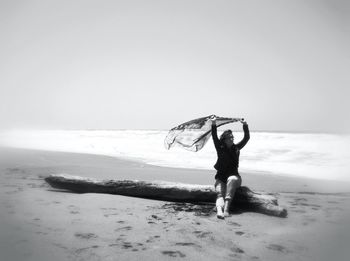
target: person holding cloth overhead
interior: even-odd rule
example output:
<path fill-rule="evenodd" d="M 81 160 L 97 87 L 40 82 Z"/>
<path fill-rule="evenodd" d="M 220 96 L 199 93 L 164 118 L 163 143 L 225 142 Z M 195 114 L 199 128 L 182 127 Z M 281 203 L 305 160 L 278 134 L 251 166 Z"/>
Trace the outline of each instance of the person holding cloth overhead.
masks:
<path fill-rule="evenodd" d="M 243 125 L 244 137 L 239 143 L 235 144 L 234 141 L 234 137 L 231 130 L 225 130 L 222 134 L 219 139 L 217 135 L 216 116 L 212 116 L 210 119 L 212 124 L 211 127 L 213 140 L 217 153 L 217 161 L 214 167 L 217 171 L 215 177 L 215 190 L 217 193 L 216 206 L 218 218 L 223 219 L 229 215 L 230 206 L 235 193 L 236 189 L 241 186 L 242 179 L 238 171 L 240 151 L 247 143 L 250 138 L 250 135 L 248 125 L 243 119 L 241 121 Z"/>

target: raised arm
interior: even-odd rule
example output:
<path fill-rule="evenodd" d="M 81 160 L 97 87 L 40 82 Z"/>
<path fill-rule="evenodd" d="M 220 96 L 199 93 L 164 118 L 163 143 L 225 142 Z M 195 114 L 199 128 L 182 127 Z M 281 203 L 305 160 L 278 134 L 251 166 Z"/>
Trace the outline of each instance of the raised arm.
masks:
<path fill-rule="evenodd" d="M 246 145 L 250 138 L 250 134 L 249 130 L 248 125 L 245 121 L 241 122 L 243 123 L 244 136 L 242 140 L 236 145 L 239 149 L 241 149 Z"/>
<path fill-rule="evenodd" d="M 212 124 L 211 128 L 212 132 L 212 136 L 215 147 L 215 148 L 219 148 L 220 147 L 220 143 L 219 139 L 217 135 L 217 130 L 216 119 L 214 118 L 212 119 L 211 120 Z"/>

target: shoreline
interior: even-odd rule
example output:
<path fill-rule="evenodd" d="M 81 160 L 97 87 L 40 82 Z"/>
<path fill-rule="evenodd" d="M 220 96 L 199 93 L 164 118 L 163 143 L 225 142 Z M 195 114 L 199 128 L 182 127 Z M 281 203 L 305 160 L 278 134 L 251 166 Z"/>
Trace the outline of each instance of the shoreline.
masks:
<path fill-rule="evenodd" d="M 133 179 L 149 181 L 166 181 L 205 185 L 210 185 L 215 183 L 214 177 L 216 170 L 181 168 L 154 165 L 131 159 L 119 158 L 113 156 L 83 153 L 52 151 L 10 148 L 0 148 L 0 155 L 6 153 L 22 153 L 33 156 L 34 161 L 30 162 L 40 166 L 50 165 L 50 162 L 57 161 L 56 168 L 52 169 L 56 173 L 49 174 L 57 174 L 57 172 L 72 171 L 79 176 L 101 179 Z M 243 185 L 251 187 L 257 190 L 276 192 L 305 192 L 328 193 L 346 193 L 350 192 L 350 181 L 345 181 L 318 179 L 274 173 L 263 171 L 240 171 L 243 181 Z M 71 169 L 67 166 L 73 166 L 79 162 L 79 168 L 84 169 L 79 171 Z M 95 176 L 91 170 L 101 168 L 105 171 L 96 171 Z M 114 171 L 117 166 L 120 172 Z M 90 162 L 94 164 L 87 164 L 84 162 Z M 25 160 L 22 164 L 26 165 Z M 76 175 L 71 173 L 66 174 Z M 125 172 L 129 173 L 127 176 Z"/>

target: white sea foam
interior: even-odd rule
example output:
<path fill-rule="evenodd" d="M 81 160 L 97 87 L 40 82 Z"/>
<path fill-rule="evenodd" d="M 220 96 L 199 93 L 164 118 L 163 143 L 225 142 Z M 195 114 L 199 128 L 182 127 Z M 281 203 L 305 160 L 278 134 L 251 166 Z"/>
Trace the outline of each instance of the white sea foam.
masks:
<path fill-rule="evenodd" d="M 73 131 L 57 130 L 55 131 L 14 131 L 2 132 L 0 136 L 0 143 L 4 146 L 32 149 L 95 154 L 131 159 L 154 165 L 182 168 L 212 169 L 216 159 L 216 152 L 211 140 L 200 152 L 192 152 L 176 147 L 169 150 L 165 149 L 163 142 L 168 131 L 126 130 L 104 130 Z M 350 180 L 350 155 L 349 151 L 350 135 L 322 134 L 275 133 L 252 132 L 250 141 L 242 151 L 240 161 L 240 171 L 261 171 L 273 174 L 298 176 L 319 179 Z M 236 142 L 243 138 L 243 133 L 238 133 L 234 136 Z"/>

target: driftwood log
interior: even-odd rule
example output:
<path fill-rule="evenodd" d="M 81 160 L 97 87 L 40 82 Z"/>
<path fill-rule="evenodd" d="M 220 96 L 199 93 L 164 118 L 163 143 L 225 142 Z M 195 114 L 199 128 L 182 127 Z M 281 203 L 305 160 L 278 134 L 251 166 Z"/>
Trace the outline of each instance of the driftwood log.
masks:
<path fill-rule="evenodd" d="M 155 182 L 151 182 L 132 180 L 98 180 L 63 174 L 61 174 L 47 176 L 44 180 L 54 188 L 67 190 L 78 193 L 103 193 L 145 198 L 177 202 L 203 203 L 207 202 L 214 203 L 216 199 L 216 193 L 213 187 L 214 186 L 177 183 L 159 181 Z M 237 189 L 233 202 L 234 206 L 269 215 L 283 217 L 287 217 L 287 210 L 279 206 L 276 197 L 270 194 L 253 192 L 247 187 L 244 186 Z"/>

